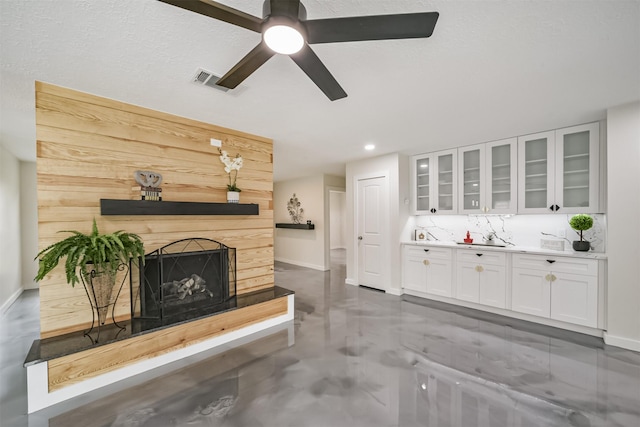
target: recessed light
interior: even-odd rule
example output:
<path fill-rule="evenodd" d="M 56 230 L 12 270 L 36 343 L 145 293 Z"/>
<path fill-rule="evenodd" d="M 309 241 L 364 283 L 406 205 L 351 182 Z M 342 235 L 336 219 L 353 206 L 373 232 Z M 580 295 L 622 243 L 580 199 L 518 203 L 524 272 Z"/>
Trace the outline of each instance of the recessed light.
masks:
<path fill-rule="evenodd" d="M 364 146 L 365 150 L 370 151 L 375 149 L 375 145 L 373 144 L 368 144 Z"/>

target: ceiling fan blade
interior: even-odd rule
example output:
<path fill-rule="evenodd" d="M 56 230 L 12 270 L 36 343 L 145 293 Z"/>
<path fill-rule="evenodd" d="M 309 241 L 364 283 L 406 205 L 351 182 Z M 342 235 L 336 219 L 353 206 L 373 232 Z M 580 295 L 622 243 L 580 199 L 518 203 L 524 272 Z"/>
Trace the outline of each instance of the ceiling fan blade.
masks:
<path fill-rule="evenodd" d="M 254 31 L 260 33 L 262 25 L 262 19 L 230 7 L 211 0 L 158 0 L 160 1 L 169 4 L 204 15 L 213 18 Z"/>
<path fill-rule="evenodd" d="M 289 55 L 293 60 L 311 79 L 325 94 L 328 98 L 332 101 L 346 97 L 346 93 L 310 47 L 305 43 L 302 49 L 297 53 Z"/>
<path fill-rule="evenodd" d="M 214 84 L 231 89 L 236 87 L 276 53 L 267 47 L 262 41 L 229 71 Z"/>
<path fill-rule="evenodd" d="M 287 16 L 297 20 L 299 11 L 300 4 L 300 0 L 269 0 L 270 11 L 264 15 Z"/>
<path fill-rule="evenodd" d="M 438 12 L 426 12 L 424 13 L 368 16 L 325 19 L 303 21 L 307 30 L 307 42 L 311 44 L 322 43 L 343 42 L 373 40 L 424 38 L 431 36 L 434 30 L 439 14 Z"/>

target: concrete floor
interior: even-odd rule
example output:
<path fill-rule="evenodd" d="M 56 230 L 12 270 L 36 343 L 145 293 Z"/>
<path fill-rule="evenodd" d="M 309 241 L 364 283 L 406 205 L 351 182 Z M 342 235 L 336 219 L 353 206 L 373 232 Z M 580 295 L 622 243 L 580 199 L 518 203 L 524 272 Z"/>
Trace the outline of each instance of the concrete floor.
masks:
<path fill-rule="evenodd" d="M 295 321 L 240 343 L 169 366 L 164 369 L 26 416 L 26 374 L 22 364 L 32 340 L 38 336 L 38 292 L 28 291 L 0 318 L 0 426 L 84 426 L 160 427 L 165 426 L 431 426 L 489 427 L 594 426 L 640 426 L 640 354 L 606 346 L 599 339 L 409 297 L 403 298 L 345 284 L 344 251 L 335 251 L 331 272 L 321 272 L 276 262 L 276 284 L 296 291 Z"/>

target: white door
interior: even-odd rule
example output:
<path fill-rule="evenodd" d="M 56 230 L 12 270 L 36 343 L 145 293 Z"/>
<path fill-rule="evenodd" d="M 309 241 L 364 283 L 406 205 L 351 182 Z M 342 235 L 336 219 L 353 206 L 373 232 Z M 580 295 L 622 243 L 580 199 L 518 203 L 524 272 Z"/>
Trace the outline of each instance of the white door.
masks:
<path fill-rule="evenodd" d="M 387 207 L 388 200 L 387 193 L 387 177 L 376 177 L 358 180 L 357 189 L 357 224 L 358 284 L 367 286 L 382 290 L 386 289 L 388 280 L 386 272 L 389 258 L 388 254 Z"/>

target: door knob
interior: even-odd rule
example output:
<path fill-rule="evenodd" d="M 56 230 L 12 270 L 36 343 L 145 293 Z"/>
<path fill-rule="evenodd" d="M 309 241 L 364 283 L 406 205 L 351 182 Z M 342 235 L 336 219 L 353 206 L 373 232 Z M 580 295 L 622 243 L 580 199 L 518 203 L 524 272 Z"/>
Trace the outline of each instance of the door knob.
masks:
<path fill-rule="evenodd" d="M 361 240 L 359 241 L 363 240 L 363 237 L 362 236 L 358 236 L 358 240 Z"/>

